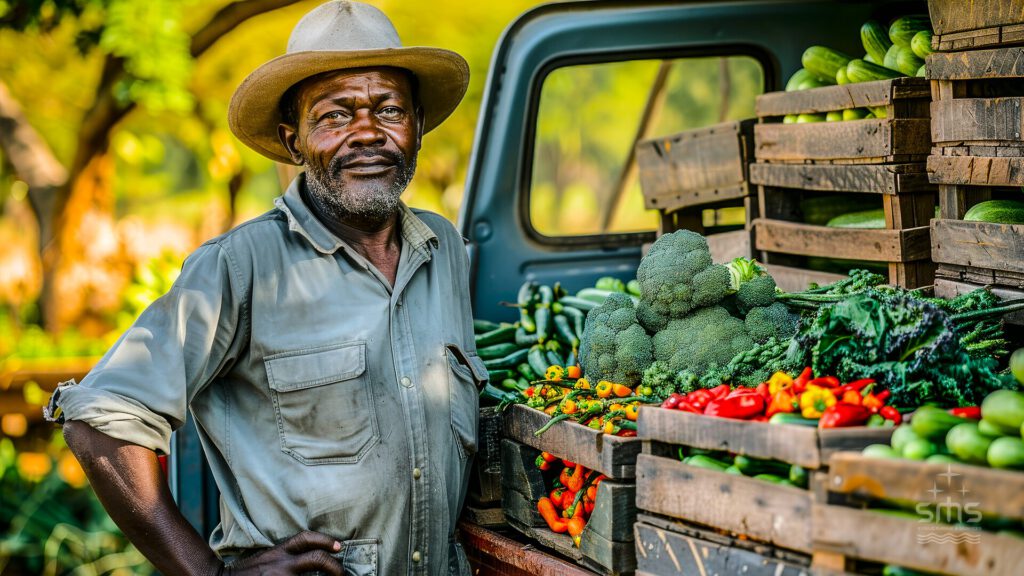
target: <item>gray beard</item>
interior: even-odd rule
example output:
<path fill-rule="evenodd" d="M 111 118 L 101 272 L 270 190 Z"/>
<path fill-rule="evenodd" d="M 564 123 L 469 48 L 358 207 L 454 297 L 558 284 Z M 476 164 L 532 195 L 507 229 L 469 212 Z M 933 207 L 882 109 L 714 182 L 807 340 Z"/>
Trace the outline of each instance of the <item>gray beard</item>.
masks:
<path fill-rule="evenodd" d="M 383 222 L 396 211 L 400 197 L 410 182 L 415 172 L 417 159 L 415 155 L 410 163 L 399 162 L 396 166 L 398 170 L 397 176 L 389 185 L 382 182 L 377 182 L 362 193 L 349 189 L 331 173 L 326 173 L 307 164 L 305 181 L 307 190 L 314 202 L 325 212 L 327 217 L 343 222 L 353 218 L 368 222 Z M 330 166 L 327 172 L 334 172 Z"/>

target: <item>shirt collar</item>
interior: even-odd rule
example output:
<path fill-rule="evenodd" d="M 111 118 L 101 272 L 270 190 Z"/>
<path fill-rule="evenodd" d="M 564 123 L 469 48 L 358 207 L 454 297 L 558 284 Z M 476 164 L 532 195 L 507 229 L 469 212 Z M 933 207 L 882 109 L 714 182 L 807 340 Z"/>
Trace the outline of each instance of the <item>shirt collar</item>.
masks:
<path fill-rule="evenodd" d="M 283 195 L 274 200 L 274 205 L 286 215 L 290 230 L 297 233 L 308 241 L 315 249 L 325 254 L 332 254 L 340 248 L 351 250 L 350 246 L 334 234 L 314 215 L 304 201 L 299 187 L 304 185 L 305 174 L 299 174 L 291 183 Z M 424 223 L 404 202 L 399 202 L 399 224 L 403 240 L 411 247 L 426 252 L 428 244 L 434 247 L 438 246 L 438 238 L 431 228 Z"/>

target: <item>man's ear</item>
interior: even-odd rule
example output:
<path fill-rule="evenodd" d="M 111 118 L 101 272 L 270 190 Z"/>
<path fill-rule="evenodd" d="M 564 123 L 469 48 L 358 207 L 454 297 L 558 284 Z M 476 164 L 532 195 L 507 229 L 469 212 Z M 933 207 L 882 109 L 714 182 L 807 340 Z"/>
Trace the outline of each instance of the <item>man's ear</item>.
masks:
<path fill-rule="evenodd" d="M 424 129 L 424 123 L 425 119 L 424 112 L 422 107 L 418 107 L 416 117 L 417 115 L 417 137 L 416 150 L 419 151 L 421 147 L 422 140 Z"/>
<path fill-rule="evenodd" d="M 278 127 L 279 138 L 292 159 L 296 164 L 300 165 L 304 164 L 304 160 L 296 145 L 297 137 L 297 128 L 284 123 L 280 123 Z"/>

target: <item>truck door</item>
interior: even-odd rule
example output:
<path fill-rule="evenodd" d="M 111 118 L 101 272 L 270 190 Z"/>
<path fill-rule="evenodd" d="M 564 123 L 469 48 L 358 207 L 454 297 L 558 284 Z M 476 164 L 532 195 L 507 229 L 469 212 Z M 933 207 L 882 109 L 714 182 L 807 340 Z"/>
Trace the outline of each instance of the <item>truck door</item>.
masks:
<path fill-rule="evenodd" d="M 808 45 L 823 44 L 858 57 L 863 53 L 856 30 L 870 17 L 884 22 L 898 14 L 927 11 L 924 3 L 799 1 L 716 2 L 571 2 L 541 6 L 524 14 L 506 30 L 493 57 L 480 114 L 459 225 L 468 241 L 473 267 L 473 308 L 477 318 L 514 321 L 516 311 L 499 303 L 514 301 L 518 287 L 527 279 L 550 285 L 558 280 L 571 291 L 593 284 L 599 276 L 611 275 L 626 280 L 633 278 L 645 244 L 654 241 L 658 213 L 644 210 L 632 152 L 638 140 L 754 116 L 755 95 L 779 88 L 801 66 L 800 57 Z M 742 226 L 742 211 L 716 210 L 703 213 L 705 227 Z"/>

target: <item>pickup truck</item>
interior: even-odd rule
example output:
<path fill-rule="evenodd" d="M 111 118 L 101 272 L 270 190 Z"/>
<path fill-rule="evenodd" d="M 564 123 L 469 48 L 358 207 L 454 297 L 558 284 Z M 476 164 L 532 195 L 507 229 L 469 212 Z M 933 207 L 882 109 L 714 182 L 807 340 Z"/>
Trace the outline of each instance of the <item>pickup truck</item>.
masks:
<path fill-rule="evenodd" d="M 499 303 L 514 300 L 519 287 L 526 279 L 549 285 L 560 281 L 570 292 L 593 284 L 602 275 L 633 279 L 645 245 L 655 239 L 659 215 L 644 210 L 636 174 L 634 148 L 639 140 L 752 116 L 756 94 L 779 89 L 801 65 L 801 54 L 809 45 L 824 44 L 855 56 L 863 53 L 856 30 L 868 18 L 886 22 L 899 15 L 928 12 L 924 2 L 793 0 L 669 1 L 638 0 L 597 0 L 546 4 L 524 13 L 506 29 L 493 56 L 477 127 L 458 226 L 466 240 L 472 264 L 472 303 L 475 317 L 496 321 L 515 321 L 516 311 Z M 174 436 L 168 477 L 180 509 L 201 534 L 208 536 L 219 521 L 218 492 L 206 464 L 191 421 Z"/>

